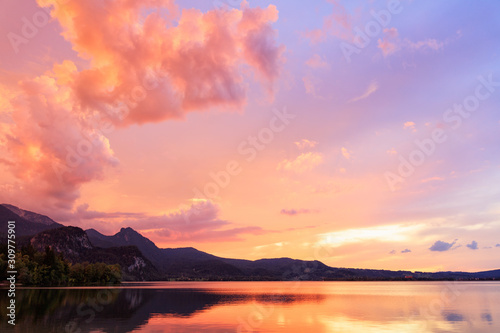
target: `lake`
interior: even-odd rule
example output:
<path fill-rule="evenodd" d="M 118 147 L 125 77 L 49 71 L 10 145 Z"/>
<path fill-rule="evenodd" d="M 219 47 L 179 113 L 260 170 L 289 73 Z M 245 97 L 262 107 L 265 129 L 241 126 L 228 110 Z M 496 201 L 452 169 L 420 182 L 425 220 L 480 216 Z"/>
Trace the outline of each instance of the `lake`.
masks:
<path fill-rule="evenodd" d="M 500 282 L 313 282 L 294 281 L 290 282 L 160 282 L 126 283 L 118 287 L 93 288 L 46 288 L 18 289 L 16 297 L 17 313 L 15 330 L 6 322 L 7 290 L 1 290 L 2 322 L 0 328 L 1 332 L 138 332 L 149 333 L 172 332 L 315 332 L 383 333 L 398 332 L 500 332 Z"/>

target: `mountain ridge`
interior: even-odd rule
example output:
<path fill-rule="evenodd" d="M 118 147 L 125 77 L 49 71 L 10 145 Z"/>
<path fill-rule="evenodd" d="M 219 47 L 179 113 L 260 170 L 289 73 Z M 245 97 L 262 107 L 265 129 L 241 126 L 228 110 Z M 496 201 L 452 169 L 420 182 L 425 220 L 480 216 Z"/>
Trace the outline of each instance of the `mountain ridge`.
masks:
<path fill-rule="evenodd" d="M 7 232 L 9 221 L 15 221 L 16 237 L 31 236 L 46 230 L 62 227 L 63 225 L 54 221 L 47 216 L 24 210 L 9 204 L 0 204 L 0 237 L 4 238 Z"/>
<path fill-rule="evenodd" d="M 28 237 L 36 245 L 54 247 L 74 261 L 89 258 L 94 261 L 96 256 L 111 264 L 113 260 L 120 260 L 121 250 L 129 254 L 128 260 L 132 257 L 143 257 L 146 264 L 137 266 L 147 267 L 149 262 L 159 275 L 153 274 L 151 269 L 140 278 L 145 279 L 149 278 L 187 280 L 199 279 L 208 280 L 410 280 L 457 280 L 496 279 L 500 278 L 500 269 L 472 273 L 466 272 L 414 272 L 406 270 L 393 271 L 389 270 L 362 269 L 331 267 L 317 260 L 307 261 L 285 257 L 279 258 L 265 258 L 254 260 L 223 258 L 198 250 L 194 247 L 174 248 L 160 248 L 153 242 L 135 230 L 129 227 L 123 227 L 115 235 L 107 236 L 94 229 L 83 230 L 77 227 L 62 225 L 43 215 L 23 210 L 9 204 L 1 204 L 0 209 L 0 225 L 5 224 L 5 231 L 8 220 L 16 220 L 16 235 Z M 94 253 L 93 257 L 87 253 Z"/>

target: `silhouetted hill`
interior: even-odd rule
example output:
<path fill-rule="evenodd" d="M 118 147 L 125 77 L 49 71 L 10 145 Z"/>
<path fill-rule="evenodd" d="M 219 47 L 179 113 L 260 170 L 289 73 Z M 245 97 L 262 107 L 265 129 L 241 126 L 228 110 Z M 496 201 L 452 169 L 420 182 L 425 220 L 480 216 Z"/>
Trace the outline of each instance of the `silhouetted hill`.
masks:
<path fill-rule="evenodd" d="M 55 221 L 48 217 L 44 215 L 38 214 L 30 211 L 24 210 L 12 205 L 8 204 L 2 204 L 2 206 L 10 210 L 14 213 L 23 218 L 32 222 L 41 224 L 50 225 L 57 224 Z"/>
<path fill-rule="evenodd" d="M 496 270 L 486 271 L 474 273 L 474 276 L 480 278 L 491 278 L 500 279 L 500 269 L 498 270 Z"/>
<path fill-rule="evenodd" d="M 34 235 L 42 231 L 62 227 L 63 225 L 56 222 L 46 216 L 23 210 L 8 204 L 0 204 L 0 236 L 3 240 L 7 232 L 8 221 L 16 221 L 15 228 L 17 237 L 28 236 Z"/>

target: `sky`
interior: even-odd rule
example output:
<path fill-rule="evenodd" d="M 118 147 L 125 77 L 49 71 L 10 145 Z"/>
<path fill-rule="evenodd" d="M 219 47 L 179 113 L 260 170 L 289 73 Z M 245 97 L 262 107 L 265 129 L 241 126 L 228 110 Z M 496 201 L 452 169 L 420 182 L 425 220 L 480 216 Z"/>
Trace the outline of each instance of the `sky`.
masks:
<path fill-rule="evenodd" d="M 88 0 L 3 1 L 0 28 L 0 201 L 49 216 L 58 222 L 111 235 L 130 226 L 162 247 L 191 247 L 224 257 L 251 259 L 285 257 L 321 261 L 330 266 L 380 269 L 477 271 L 500 268 L 500 113 L 500 28 L 498 0 L 476 2 L 408 0 L 371 1 L 199 0 Z"/>

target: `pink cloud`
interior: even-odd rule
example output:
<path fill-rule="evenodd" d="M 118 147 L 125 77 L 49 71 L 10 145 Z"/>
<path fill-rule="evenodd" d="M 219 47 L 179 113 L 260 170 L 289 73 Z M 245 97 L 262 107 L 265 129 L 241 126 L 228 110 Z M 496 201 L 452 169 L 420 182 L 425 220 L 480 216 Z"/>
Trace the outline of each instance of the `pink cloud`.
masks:
<path fill-rule="evenodd" d="M 307 94 L 314 96 L 317 96 L 316 91 L 316 84 L 318 80 L 311 76 L 306 76 L 302 78 L 304 86 L 304 87 Z"/>
<path fill-rule="evenodd" d="M 367 98 L 378 90 L 379 86 L 377 82 L 376 81 L 372 81 L 368 86 L 365 91 L 364 93 L 349 100 L 349 104 L 350 103 L 365 99 Z"/>
<path fill-rule="evenodd" d="M 306 65 L 314 69 L 328 69 L 331 67 L 330 66 L 320 55 L 316 54 L 314 54 L 311 58 L 306 61 Z"/>
<path fill-rule="evenodd" d="M 353 36 L 352 31 L 352 17 L 341 3 L 336 0 L 329 0 L 327 1 L 333 4 L 332 14 L 329 15 L 324 19 L 322 28 L 305 31 L 304 36 L 310 40 L 314 44 L 324 41 L 329 36 L 334 36 L 341 39 L 346 40 L 352 39 Z"/>
<path fill-rule="evenodd" d="M 396 28 L 392 27 L 393 28 L 388 28 L 384 29 L 384 36 L 382 39 L 378 39 L 378 43 L 377 47 L 381 49 L 384 56 L 385 57 L 390 55 L 394 53 L 400 49 L 398 37 L 398 31 Z"/>
<path fill-rule="evenodd" d="M 266 8 L 251 8 L 244 4 L 241 9 L 200 11 L 195 9 L 179 11 L 173 0 L 119 1 L 38 0 L 38 5 L 51 8 L 51 15 L 62 27 L 64 37 L 89 65 L 82 70 L 73 61 L 66 60 L 38 77 L 25 79 L 9 93 L 8 106 L 11 110 L 13 123 L 5 125 L 4 144 L 9 153 L 4 162 L 17 180 L 10 192 L 2 197 L 15 197 L 14 192 L 24 193 L 28 190 L 35 203 L 41 199 L 49 206 L 70 209 L 80 194 L 80 187 L 87 182 L 102 178 L 107 168 L 119 164 L 106 137 L 113 128 L 184 117 L 187 112 L 205 110 L 215 106 L 233 110 L 245 106 L 248 74 L 242 74 L 241 65 L 247 65 L 271 92 L 273 83 L 279 75 L 285 47 L 276 43 L 276 34 L 271 24 L 278 19 L 278 11 L 272 4 Z"/>
<path fill-rule="evenodd" d="M 74 213 L 71 219 L 79 219 L 78 224 L 87 228 L 94 228 L 105 233 L 113 233 L 112 229 L 117 230 L 124 226 L 130 227 L 140 232 L 145 236 L 152 239 L 156 242 L 177 242 L 190 241 L 203 242 L 226 241 L 237 241 L 242 239 L 244 234 L 258 235 L 271 232 L 256 226 L 238 226 L 228 221 L 219 218 L 220 208 L 211 201 L 198 201 L 187 207 L 181 208 L 171 213 L 162 215 L 150 215 L 139 213 L 113 212 L 109 213 L 105 212 L 88 211 L 88 205 L 81 205 Z"/>

